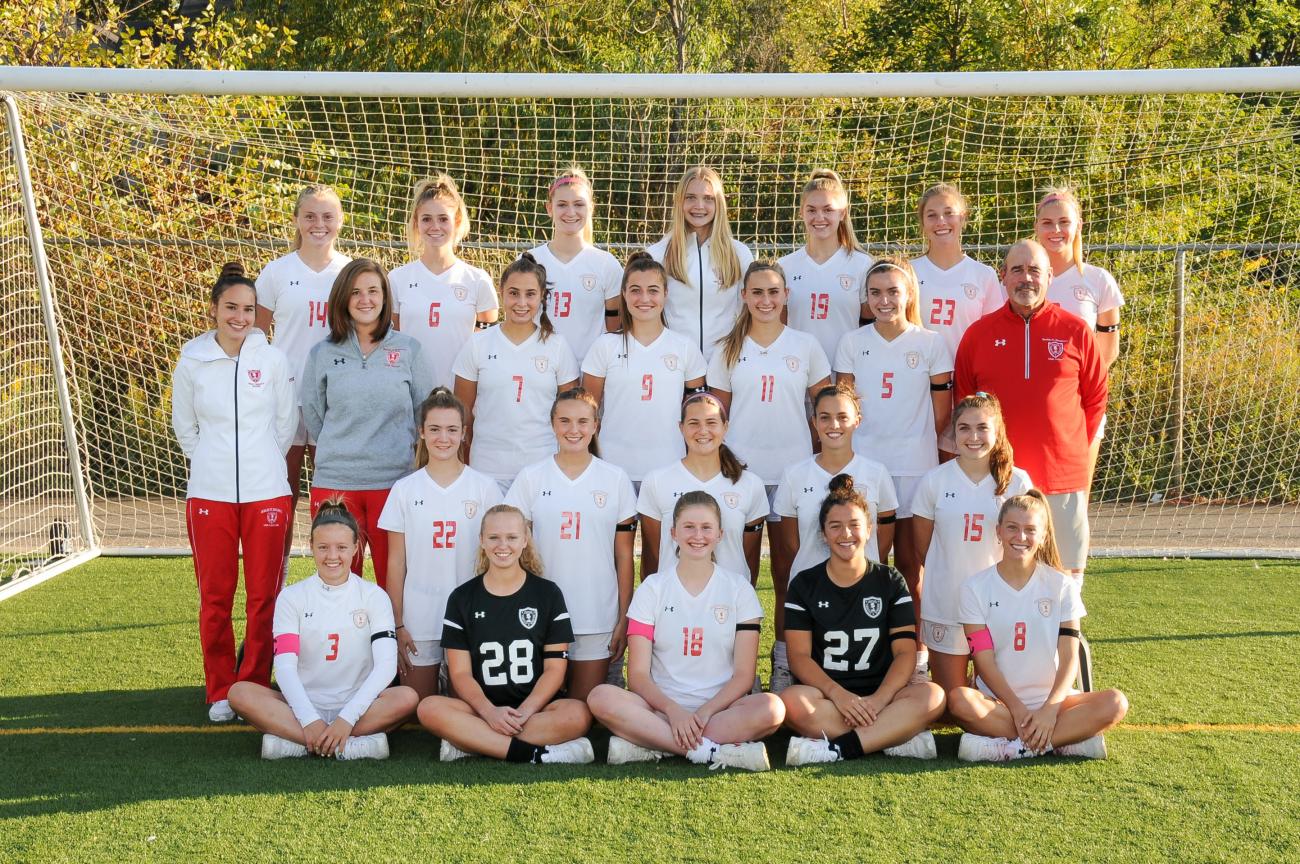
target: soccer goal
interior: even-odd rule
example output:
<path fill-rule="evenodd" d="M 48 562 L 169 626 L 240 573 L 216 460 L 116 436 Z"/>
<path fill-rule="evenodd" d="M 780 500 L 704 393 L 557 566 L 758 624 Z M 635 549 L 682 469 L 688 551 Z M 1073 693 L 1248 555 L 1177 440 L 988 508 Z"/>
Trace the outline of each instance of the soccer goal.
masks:
<path fill-rule="evenodd" d="M 1031 233 L 1038 189 L 1063 182 L 1074 185 L 1084 205 L 1086 259 L 1113 272 L 1124 294 L 1121 357 L 1112 369 L 1109 420 L 1093 488 L 1094 551 L 1101 555 L 1300 555 L 1300 69 L 873 75 L 458 75 L 183 72 L 0 68 L 6 113 L 0 169 L 0 288 L 3 292 L 0 578 L 11 579 L 89 554 L 187 551 L 181 507 L 187 468 L 169 427 L 170 375 L 180 344 L 207 327 L 204 292 L 223 262 L 238 259 L 252 271 L 288 250 L 292 201 L 304 183 L 328 183 L 340 191 L 347 217 L 340 248 L 396 265 L 406 261 L 404 230 L 409 192 L 418 179 L 445 169 L 462 183 L 474 224 L 461 256 L 491 271 L 549 235 L 544 192 L 558 169 L 575 162 L 585 167 L 596 187 L 596 241 L 622 256 L 661 237 L 672 188 L 686 165 L 708 163 L 724 176 L 734 235 L 764 255 L 779 255 L 803 243 L 797 190 L 812 168 L 832 166 L 849 184 L 855 225 L 871 251 L 921 252 L 915 208 L 920 191 L 939 180 L 959 184 L 973 207 L 965 237 L 969 254 L 994 265 L 1004 245 Z"/>

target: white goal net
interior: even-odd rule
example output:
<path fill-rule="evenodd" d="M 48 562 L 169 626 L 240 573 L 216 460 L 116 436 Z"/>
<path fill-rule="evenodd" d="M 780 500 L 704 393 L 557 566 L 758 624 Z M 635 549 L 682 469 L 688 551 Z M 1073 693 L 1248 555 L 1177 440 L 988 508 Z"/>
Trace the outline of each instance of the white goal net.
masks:
<path fill-rule="evenodd" d="M 334 76 L 328 85 L 297 75 L 312 95 L 247 95 L 279 83 L 211 95 L 76 91 L 131 88 L 105 72 L 91 73 L 87 84 L 42 90 L 12 85 L 13 70 L 0 70 L 21 116 L 78 441 L 98 542 L 106 551 L 186 549 L 181 505 L 187 468 L 169 427 L 170 375 L 180 344 L 207 327 L 205 291 L 224 261 L 239 260 L 252 272 L 289 249 L 291 203 L 304 183 L 328 183 L 342 195 L 347 221 L 339 247 L 395 266 L 407 260 L 403 238 L 409 190 L 421 178 L 445 169 L 462 183 L 474 224 L 462 257 L 495 273 L 518 251 L 548 238 L 544 190 L 559 168 L 576 161 L 596 186 L 596 240 L 622 257 L 660 237 L 672 188 L 685 166 L 706 162 L 722 172 L 735 236 L 765 255 L 781 254 L 803 242 L 797 191 L 811 169 L 828 165 L 847 178 L 858 235 L 874 250 L 919 251 L 918 194 L 938 180 L 959 184 L 973 206 L 965 238 L 972 256 L 996 265 L 1000 247 L 1031 233 L 1037 192 L 1048 184 L 1070 182 L 1084 203 L 1086 259 L 1112 271 L 1124 293 L 1122 353 L 1112 372 L 1109 423 L 1093 490 L 1094 549 L 1100 554 L 1300 554 L 1300 77 L 1290 70 L 1290 89 L 1234 69 L 1233 92 L 1112 92 L 1108 95 L 934 95 L 978 91 L 987 77 L 929 76 L 941 84 L 911 94 L 880 96 L 877 76 L 837 76 L 836 96 L 714 96 L 708 75 L 663 83 L 615 76 L 591 84 L 527 76 L 530 95 L 319 95 L 338 81 L 343 91 L 503 93 L 510 77 L 486 76 L 493 84 L 434 76 Z M 86 545 L 70 495 L 68 464 L 13 157 L 11 127 L 0 163 L 0 291 L 3 295 L 1 573 L 7 575 L 50 552 L 53 532 L 66 551 Z M 753 94 L 798 92 L 796 76 L 755 76 L 740 87 Z M 1115 78 L 1083 73 L 1068 79 L 1071 92 L 1115 91 Z M 211 92 L 225 80 L 187 73 Z M 153 73 L 151 88 L 168 86 L 166 74 Z M 1229 82 L 1220 69 L 1207 80 Z"/>

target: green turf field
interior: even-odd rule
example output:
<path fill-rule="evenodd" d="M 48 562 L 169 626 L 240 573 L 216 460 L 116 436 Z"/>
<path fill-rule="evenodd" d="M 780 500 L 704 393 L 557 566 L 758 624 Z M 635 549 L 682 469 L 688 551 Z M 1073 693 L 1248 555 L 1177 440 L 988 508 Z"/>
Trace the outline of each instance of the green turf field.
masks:
<path fill-rule="evenodd" d="M 1090 763 L 1054 758 L 973 767 L 955 762 L 957 734 L 940 734 L 937 762 L 884 759 L 756 774 L 711 772 L 678 760 L 647 766 L 518 766 L 477 761 L 441 765 L 433 738 L 414 730 L 395 733 L 388 763 L 260 762 L 257 735 L 245 726 L 211 728 L 205 721 L 196 624 L 197 602 L 189 560 L 100 559 L 0 605 L 0 862 L 178 861 L 539 862 L 778 861 L 782 862 L 1057 861 L 1300 861 L 1300 563 L 1273 562 L 1096 561 L 1084 589 L 1099 685 L 1125 689 L 1133 706 L 1125 725 L 1109 734 L 1110 760 Z M 783 763 L 785 738 L 771 742 L 774 766 Z M 295 561 L 294 576 L 310 573 L 309 562 Z"/>

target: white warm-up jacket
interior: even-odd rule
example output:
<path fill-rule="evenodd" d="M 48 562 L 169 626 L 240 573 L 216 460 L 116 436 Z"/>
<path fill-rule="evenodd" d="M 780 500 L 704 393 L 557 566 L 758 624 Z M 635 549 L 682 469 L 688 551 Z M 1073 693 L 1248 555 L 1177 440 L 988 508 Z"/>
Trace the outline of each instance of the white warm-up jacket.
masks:
<path fill-rule="evenodd" d="M 238 358 L 230 358 L 218 344 L 212 330 L 184 344 L 173 378 L 172 409 L 173 428 L 191 467 L 186 497 L 237 503 L 260 501 L 290 494 L 285 458 L 298 424 L 298 410 L 288 360 L 280 350 L 270 345 L 261 330 L 253 330 L 245 339 Z"/>
<path fill-rule="evenodd" d="M 717 349 L 717 342 L 731 331 L 742 305 L 739 293 L 741 282 L 722 287 L 712 268 L 712 239 L 701 244 L 693 235 L 687 238 L 687 265 L 688 283 L 680 282 L 670 276 L 665 311 L 668 328 L 688 336 L 697 343 L 707 361 Z M 738 258 L 742 275 L 754 258 L 749 248 L 733 238 L 732 243 Z M 656 261 L 663 263 L 669 239 L 665 237 L 646 249 Z"/>

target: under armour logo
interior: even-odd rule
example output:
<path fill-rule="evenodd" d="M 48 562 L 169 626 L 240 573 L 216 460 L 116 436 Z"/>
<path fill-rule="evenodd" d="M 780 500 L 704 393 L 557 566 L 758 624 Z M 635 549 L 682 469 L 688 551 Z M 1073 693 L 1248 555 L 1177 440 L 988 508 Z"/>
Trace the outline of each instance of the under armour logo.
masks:
<path fill-rule="evenodd" d="M 305 612 L 303 617 L 305 618 L 309 618 L 313 617 L 313 612 L 309 611 Z"/>
<path fill-rule="evenodd" d="M 209 510 L 205 508 L 198 508 L 198 515 L 209 515 Z"/>
<path fill-rule="evenodd" d="M 861 356 L 870 356 L 870 352 L 871 353 L 869 349 L 861 351 Z"/>
<path fill-rule="evenodd" d="M 956 492 L 945 492 L 944 495 L 945 498 L 956 498 Z"/>
<path fill-rule="evenodd" d="M 798 282 L 796 281 L 801 281 L 803 277 L 800 273 L 799 275 L 794 275 L 791 281 Z"/>
<path fill-rule="evenodd" d="M 333 358 L 333 364 L 337 366 L 338 365 L 346 365 L 346 358 Z"/>
<path fill-rule="evenodd" d="M 540 494 L 543 497 L 549 497 L 553 494 L 551 490 L 542 490 Z"/>
<path fill-rule="evenodd" d="M 667 612 L 671 612 L 675 611 L 675 607 L 673 606 L 665 606 L 663 610 L 663 611 Z"/>
<path fill-rule="evenodd" d="M 1001 347 L 1007 344 L 1007 339 L 994 339 L 994 347 Z"/>
<path fill-rule="evenodd" d="M 482 611 L 478 611 L 474 613 L 474 618 L 479 619 L 483 619 L 486 617 L 486 613 Z"/>
<path fill-rule="evenodd" d="M 628 357 L 628 353 L 618 353 L 616 356 L 617 359 L 622 360 L 626 360 Z"/>
<path fill-rule="evenodd" d="M 424 503 L 423 499 L 413 500 L 413 505 L 418 506 L 422 506 L 425 504 Z"/>
<path fill-rule="evenodd" d="M 416 289 L 420 286 L 418 282 L 413 282 L 408 284 L 409 289 Z"/>
<path fill-rule="evenodd" d="M 808 494 L 816 491 L 816 486 L 806 486 L 802 488 L 802 494 Z"/>
<path fill-rule="evenodd" d="M 741 356 L 739 362 L 747 362 L 748 358 L 747 356 Z"/>
<path fill-rule="evenodd" d="M 990 608 L 995 607 L 999 607 L 1000 605 L 999 601 L 991 601 L 990 600 L 989 605 Z"/>
<path fill-rule="evenodd" d="M 829 601 L 818 601 L 818 608 L 829 608 L 830 604 Z"/>
<path fill-rule="evenodd" d="M 496 354 L 488 354 L 486 359 L 489 360 L 494 360 L 498 359 L 498 355 Z"/>
<path fill-rule="evenodd" d="M 301 280 L 290 280 L 287 284 L 291 287 L 296 287 L 301 284 Z"/>

